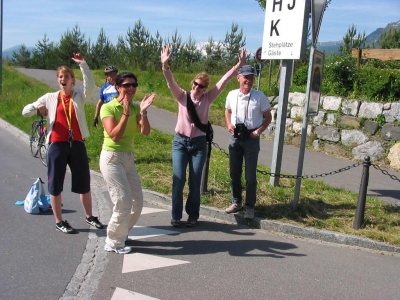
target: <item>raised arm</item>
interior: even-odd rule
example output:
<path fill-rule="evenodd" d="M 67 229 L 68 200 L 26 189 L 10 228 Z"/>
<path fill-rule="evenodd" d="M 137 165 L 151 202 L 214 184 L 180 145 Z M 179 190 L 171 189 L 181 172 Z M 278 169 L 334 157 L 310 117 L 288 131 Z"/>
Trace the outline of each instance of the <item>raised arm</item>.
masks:
<path fill-rule="evenodd" d="M 73 57 L 72 60 L 76 62 L 79 66 L 83 76 L 83 88 L 84 86 L 83 93 L 85 98 L 85 102 L 90 101 L 92 102 L 98 99 L 92 99 L 93 94 L 95 89 L 95 82 L 91 72 L 81 53 L 73 53 Z"/>
<path fill-rule="evenodd" d="M 179 87 L 174 78 L 168 62 L 172 54 L 170 50 L 169 45 L 164 45 L 161 51 L 161 60 L 163 73 L 165 78 L 166 78 L 167 84 L 170 90 L 173 95 L 177 100 L 181 98 L 183 93 L 186 91 Z"/>
<path fill-rule="evenodd" d="M 209 92 L 210 94 L 210 99 L 211 99 L 215 100 L 220 94 L 226 86 L 229 81 L 236 75 L 237 75 L 237 72 L 242 65 L 245 65 L 246 61 L 246 50 L 247 49 L 243 48 L 238 55 L 238 63 L 229 70 L 223 76 Z"/>

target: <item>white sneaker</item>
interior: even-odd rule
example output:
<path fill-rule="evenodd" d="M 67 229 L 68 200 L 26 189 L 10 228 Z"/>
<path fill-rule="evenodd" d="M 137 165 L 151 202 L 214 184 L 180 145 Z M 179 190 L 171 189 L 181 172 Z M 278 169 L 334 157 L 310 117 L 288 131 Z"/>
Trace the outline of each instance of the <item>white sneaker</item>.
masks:
<path fill-rule="evenodd" d="M 113 248 L 109 245 L 107 244 L 106 243 L 104 249 L 109 252 L 115 252 L 119 254 L 126 254 L 131 252 L 132 251 L 132 247 L 128 246 L 119 247 Z"/>
<path fill-rule="evenodd" d="M 243 207 L 241 203 L 232 203 L 229 207 L 225 209 L 225 212 L 228 213 L 234 213 L 240 211 Z"/>

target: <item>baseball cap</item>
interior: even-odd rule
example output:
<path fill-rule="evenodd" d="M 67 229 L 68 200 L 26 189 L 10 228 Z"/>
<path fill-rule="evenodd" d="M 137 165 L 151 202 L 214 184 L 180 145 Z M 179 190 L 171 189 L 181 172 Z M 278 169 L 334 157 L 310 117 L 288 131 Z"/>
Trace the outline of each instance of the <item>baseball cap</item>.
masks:
<path fill-rule="evenodd" d="M 238 74 L 241 75 L 245 76 L 248 75 L 254 75 L 255 71 L 254 67 L 253 67 L 249 65 L 244 65 L 239 69 Z"/>

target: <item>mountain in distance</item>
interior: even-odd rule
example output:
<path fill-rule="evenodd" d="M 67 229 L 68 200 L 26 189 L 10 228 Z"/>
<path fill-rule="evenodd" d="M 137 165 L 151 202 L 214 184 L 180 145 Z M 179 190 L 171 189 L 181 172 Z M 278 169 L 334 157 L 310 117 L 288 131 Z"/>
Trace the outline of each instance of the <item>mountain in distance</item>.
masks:
<path fill-rule="evenodd" d="M 379 28 L 374 31 L 368 35 L 366 37 L 366 46 L 371 48 L 375 48 L 379 47 L 379 39 L 383 31 L 389 30 L 391 26 L 392 27 L 396 28 L 394 29 L 400 30 L 400 21 L 396 21 L 398 22 L 393 22 L 388 24 L 385 28 Z M 334 41 L 317 43 L 317 49 L 328 54 L 332 52 L 338 52 L 340 47 L 344 45 L 344 44 L 343 40 L 339 41 Z M 346 34 L 345 32 L 344 35 Z"/>
<path fill-rule="evenodd" d="M 22 45 L 18 45 L 7 49 L 3 51 L 2 52 L 2 59 L 12 59 L 13 52 L 19 53 L 17 52 L 19 52 Z M 35 49 L 35 47 L 26 47 L 28 50 L 32 52 L 33 49 Z"/>

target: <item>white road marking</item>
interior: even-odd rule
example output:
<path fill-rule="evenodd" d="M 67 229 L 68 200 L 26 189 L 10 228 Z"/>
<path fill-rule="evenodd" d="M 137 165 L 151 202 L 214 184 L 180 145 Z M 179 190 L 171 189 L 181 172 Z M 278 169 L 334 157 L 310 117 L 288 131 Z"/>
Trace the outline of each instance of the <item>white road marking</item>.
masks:
<path fill-rule="evenodd" d="M 139 226 L 136 226 L 132 229 L 131 229 L 128 235 L 129 239 L 133 240 L 137 240 L 152 237 L 164 235 L 173 234 L 177 233 L 176 231 L 161 229 L 156 228 Z"/>
<path fill-rule="evenodd" d="M 159 300 L 161 299 L 151 297 L 141 294 L 131 291 L 120 288 L 117 287 L 111 299 L 112 300 Z"/>
<path fill-rule="evenodd" d="M 124 255 L 123 267 L 122 268 L 122 273 L 126 273 L 153 269 L 166 267 L 184 264 L 191 263 L 187 261 L 171 259 L 157 256 L 138 253 L 134 253 L 132 254 L 128 254 Z"/>
<path fill-rule="evenodd" d="M 141 215 L 154 213 L 168 211 L 164 209 L 153 208 L 147 207 L 143 207 L 141 214 Z"/>

